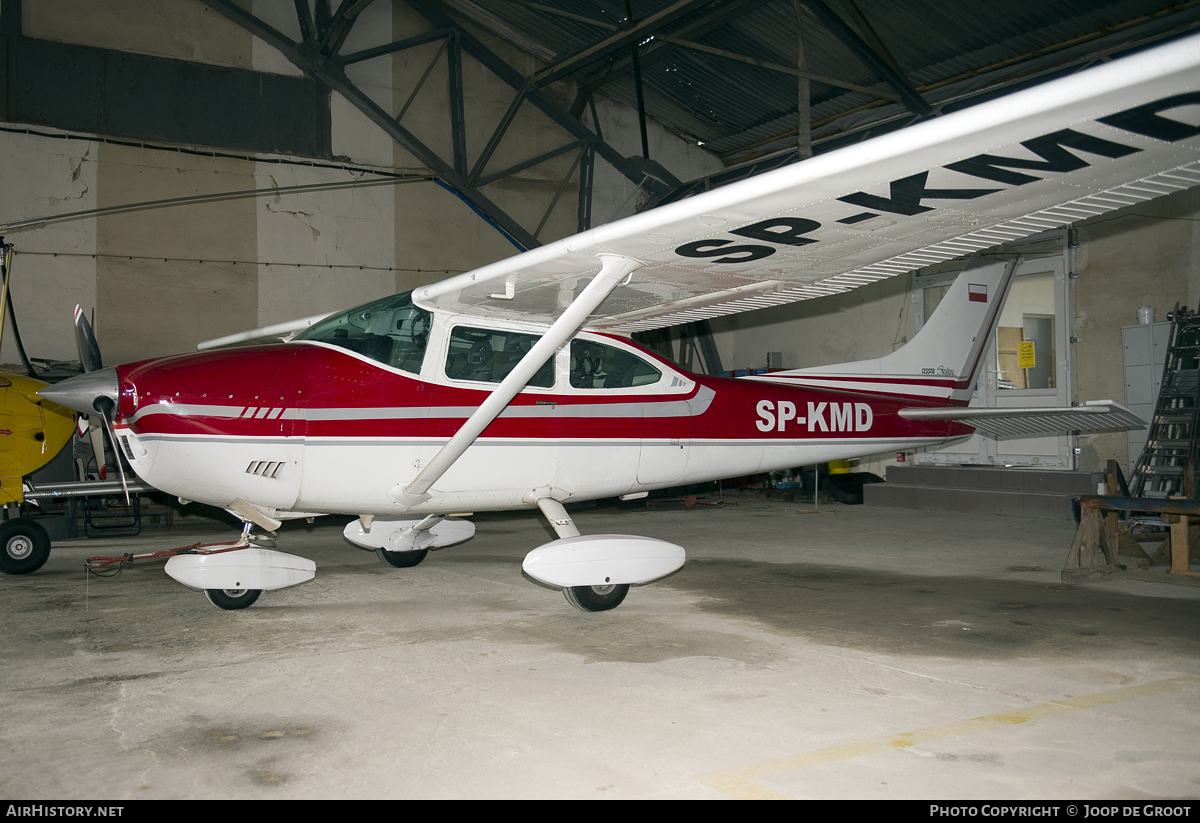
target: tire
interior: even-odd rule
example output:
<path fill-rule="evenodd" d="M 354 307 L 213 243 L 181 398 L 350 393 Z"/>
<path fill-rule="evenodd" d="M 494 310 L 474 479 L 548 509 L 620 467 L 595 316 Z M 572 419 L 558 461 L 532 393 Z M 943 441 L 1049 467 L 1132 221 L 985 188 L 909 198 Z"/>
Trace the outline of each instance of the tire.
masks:
<path fill-rule="evenodd" d="M 36 522 L 25 518 L 16 518 L 0 523 L 0 571 L 12 575 L 33 573 L 44 565 L 50 554 L 51 541 L 44 528 Z"/>
<path fill-rule="evenodd" d="M 426 557 L 428 553 L 428 549 L 404 552 L 394 552 L 383 549 L 377 549 L 376 552 L 382 561 L 391 566 L 397 568 L 410 568 L 419 565 Z"/>
<path fill-rule="evenodd" d="M 629 590 L 629 584 L 614 584 L 602 586 L 592 586 L 570 587 L 562 589 L 568 602 L 577 609 L 588 612 L 597 612 L 610 610 L 615 608 L 623 602 Z"/>
<path fill-rule="evenodd" d="M 238 610 L 246 608 L 255 603 L 263 590 L 253 589 L 227 589 L 221 590 L 212 589 L 203 591 L 211 604 L 225 610 Z"/>

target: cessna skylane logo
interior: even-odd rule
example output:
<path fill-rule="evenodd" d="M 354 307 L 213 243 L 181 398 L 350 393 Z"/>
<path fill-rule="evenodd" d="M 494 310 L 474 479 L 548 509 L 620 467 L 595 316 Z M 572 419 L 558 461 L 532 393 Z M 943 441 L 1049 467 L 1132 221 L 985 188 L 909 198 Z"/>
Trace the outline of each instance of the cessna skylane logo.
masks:
<path fill-rule="evenodd" d="M 823 431 L 844 432 L 869 430 L 873 422 L 873 411 L 867 403 L 807 402 L 807 416 L 797 416 L 798 409 L 795 403 L 783 400 L 779 401 L 762 400 L 755 406 L 760 419 L 755 421 L 757 428 L 763 432 L 777 431 L 784 432 L 789 422 L 793 424 L 792 429 L 805 425 L 808 432 Z"/>
<path fill-rule="evenodd" d="M 1042 159 L 1038 160 L 983 154 L 945 165 L 945 169 L 1011 186 L 1020 186 L 1043 179 L 1021 170 L 1049 173 L 1066 173 L 1089 167 L 1089 163 L 1070 150 L 1113 159 L 1137 153 L 1143 149 L 1065 128 L 1024 142 L 1020 144 Z M 890 182 L 889 197 L 859 191 L 837 199 L 850 205 L 865 209 L 836 221 L 843 224 L 852 224 L 878 216 L 881 212 L 909 216 L 931 211 L 935 207 L 923 204 L 925 200 L 970 200 L 1004 190 L 997 188 L 930 189 L 926 187 L 927 171 Z M 1096 122 L 1169 143 L 1200 135 L 1200 127 L 1166 117 L 1162 113 L 1185 106 L 1200 104 L 1200 91 L 1171 96 L 1100 119 Z M 816 220 L 778 216 L 728 232 L 742 238 L 779 245 L 800 246 L 819 242 L 819 238 L 808 236 L 822 226 Z M 732 239 L 710 238 L 682 245 L 675 250 L 679 255 L 692 258 L 716 258 L 713 262 L 721 264 L 744 263 L 773 255 L 778 248 L 754 243 L 737 243 Z"/>

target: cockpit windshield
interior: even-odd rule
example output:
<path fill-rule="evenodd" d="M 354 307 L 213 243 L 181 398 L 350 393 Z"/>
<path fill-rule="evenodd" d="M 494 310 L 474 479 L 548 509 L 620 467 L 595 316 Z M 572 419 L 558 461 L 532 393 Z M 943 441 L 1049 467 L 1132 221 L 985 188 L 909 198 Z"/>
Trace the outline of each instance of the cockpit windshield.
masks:
<path fill-rule="evenodd" d="M 349 350 L 391 367 L 415 374 L 420 372 L 431 326 L 431 313 L 413 305 L 410 291 L 372 302 L 320 321 L 299 335 L 294 339 L 324 342 Z"/>

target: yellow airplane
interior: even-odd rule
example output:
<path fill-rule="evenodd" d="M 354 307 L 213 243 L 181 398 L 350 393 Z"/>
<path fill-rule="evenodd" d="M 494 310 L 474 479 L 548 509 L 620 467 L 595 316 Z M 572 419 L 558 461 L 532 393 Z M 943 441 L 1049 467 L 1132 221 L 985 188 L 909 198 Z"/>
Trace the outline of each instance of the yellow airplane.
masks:
<path fill-rule="evenodd" d="M 41 398 L 35 393 L 49 384 L 26 376 L 6 373 L 0 375 L 0 506 L 23 503 L 22 479 L 48 463 L 70 441 L 75 428 L 76 414 L 70 410 Z M 50 551 L 50 540 L 42 526 L 30 519 L 11 516 L 0 522 L 0 571 L 9 574 L 23 574 L 35 571 L 45 563 Z"/>

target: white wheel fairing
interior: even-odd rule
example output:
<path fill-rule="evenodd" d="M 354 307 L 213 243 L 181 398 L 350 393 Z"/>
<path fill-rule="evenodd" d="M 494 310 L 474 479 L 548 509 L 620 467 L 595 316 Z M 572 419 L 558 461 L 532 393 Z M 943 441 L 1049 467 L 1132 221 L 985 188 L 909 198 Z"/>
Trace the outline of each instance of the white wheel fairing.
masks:
<path fill-rule="evenodd" d="M 542 583 L 562 588 L 638 585 L 666 576 L 680 569 L 687 558 L 683 547 L 661 540 L 633 535 L 583 535 L 555 540 L 531 551 L 523 562 L 522 567 L 526 574 Z"/>
<path fill-rule="evenodd" d="M 425 532 L 411 535 L 407 532 L 423 521 L 416 519 L 396 520 L 377 518 L 372 521 L 370 531 L 366 531 L 361 520 L 350 521 L 343 530 L 343 536 L 350 542 L 362 548 L 382 550 L 393 552 L 417 551 L 429 548 L 441 548 L 471 539 L 475 533 L 475 526 L 471 521 L 457 518 L 448 518 L 436 523 Z M 410 541 L 403 538 L 415 537 L 421 534 L 427 535 L 426 539 Z"/>
<path fill-rule="evenodd" d="M 164 569 L 167 574 L 184 585 L 200 590 L 274 590 L 307 582 L 315 576 L 316 565 L 313 561 L 293 555 L 259 548 L 248 548 L 210 554 L 179 554 L 169 559 Z"/>

